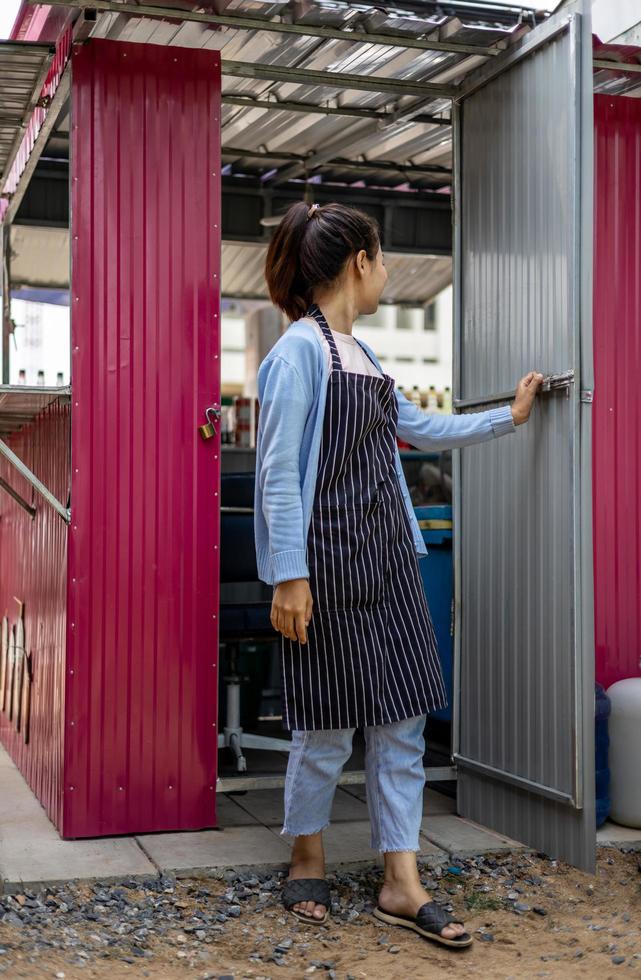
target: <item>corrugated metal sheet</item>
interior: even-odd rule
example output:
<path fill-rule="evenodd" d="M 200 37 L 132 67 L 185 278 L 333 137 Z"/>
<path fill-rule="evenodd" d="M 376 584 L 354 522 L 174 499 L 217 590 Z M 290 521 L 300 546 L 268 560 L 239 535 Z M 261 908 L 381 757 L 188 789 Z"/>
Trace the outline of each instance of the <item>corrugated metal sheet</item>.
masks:
<path fill-rule="evenodd" d="M 16 597 L 24 604 L 25 652 L 31 656 L 32 678 L 29 742 L 25 744 L 22 732 L 17 732 L 6 711 L 0 713 L 0 739 L 55 825 L 61 826 L 63 766 L 66 600 L 66 566 L 67 526 L 61 518 L 1 456 L 0 475 L 37 510 L 33 519 L 7 494 L 0 490 L 0 618 L 7 616 L 10 626 L 16 626 L 20 610 Z M 13 450 L 62 501 L 67 502 L 70 485 L 70 445 L 69 406 L 58 403 L 50 406 L 30 425 L 7 440 Z"/>
<path fill-rule="evenodd" d="M 65 769 L 63 837 L 74 837 L 215 826 L 217 668 L 218 438 L 205 443 L 197 433 L 206 407 L 219 400 L 220 155 L 216 123 L 220 115 L 219 56 L 214 53 L 97 41 L 74 48 L 72 87 L 72 519 L 69 546 Z"/>
<path fill-rule="evenodd" d="M 0 386 L 0 438 L 5 439 L 9 435 L 17 431 L 35 419 L 51 403 L 59 400 L 65 403 L 69 401 L 69 388 L 49 388 L 18 385 L 16 386 Z"/>
<path fill-rule="evenodd" d="M 637 394 L 641 354 L 641 291 L 638 280 L 641 267 L 641 100 L 600 95 L 595 98 L 595 228 L 594 335 L 595 380 L 594 421 L 594 499 L 595 647 L 597 680 L 607 686 L 619 679 L 641 675 L 641 522 L 639 507 L 641 499 L 641 425 Z"/>
<path fill-rule="evenodd" d="M 589 784 L 591 743 L 583 740 L 583 701 L 590 664 L 588 637 L 583 649 L 580 632 L 581 598 L 580 588 L 578 390 L 541 397 L 529 424 L 515 435 L 461 452 L 461 501 L 455 522 L 460 560 L 460 742 L 459 809 L 465 815 L 556 856 L 590 868 L 594 859 L 593 785 Z M 460 304 L 458 397 L 483 402 L 490 394 L 513 389 L 519 377 L 533 368 L 547 374 L 578 370 L 578 257 L 580 245 L 578 218 L 577 68 L 573 50 L 578 38 L 563 32 L 465 100 L 461 106 Z M 582 765 L 586 765 L 586 786 L 581 781 Z"/>
<path fill-rule="evenodd" d="M 526 33 L 535 18 L 534 12 L 504 8 L 500 17 L 479 5 L 449 5 L 457 10 L 457 16 L 448 16 L 430 7 L 415 13 L 383 5 L 311 2 L 287 8 L 287 18 L 302 27 L 329 26 L 345 32 L 340 39 L 251 30 L 200 23 L 163 20 L 102 12 L 94 35 L 113 39 L 219 50 L 224 60 L 323 71 L 329 80 L 322 87 L 294 83 L 223 77 L 223 99 L 229 95 L 272 101 L 273 109 L 223 104 L 222 129 L 223 146 L 245 147 L 249 153 L 291 151 L 310 154 L 335 145 L 337 154 L 362 163 L 389 160 L 410 165 L 449 164 L 451 141 L 438 127 L 413 118 L 419 113 L 448 117 L 449 100 L 341 90 L 330 84 L 331 72 L 440 83 L 455 83 L 485 59 L 481 56 L 358 42 L 349 37 L 349 29 L 385 33 L 397 38 L 427 36 L 484 48 L 492 45 L 507 46 Z M 278 102 L 294 102 L 322 106 L 386 111 L 390 113 L 388 126 L 376 121 L 337 115 L 322 116 L 278 109 Z M 267 20 L 280 14 L 282 4 L 257 4 L 250 0 L 238 0 L 232 4 L 212 5 L 215 11 L 239 18 L 256 17 Z M 264 174 L 271 166 L 249 158 L 243 161 L 244 173 Z M 378 174 L 383 186 L 390 186 L 389 173 Z M 354 174 L 344 173 L 347 184 L 354 180 Z M 407 178 L 399 177 L 398 186 Z"/>
<path fill-rule="evenodd" d="M 385 252 L 385 258 L 388 280 L 382 301 L 421 305 L 427 303 L 451 281 L 451 258 Z M 241 298 L 268 298 L 264 274 L 266 246 L 224 242 L 222 248 L 223 292 L 226 297 Z"/>
<path fill-rule="evenodd" d="M 50 104 L 60 84 L 69 56 L 71 41 L 71 32 L 68 28 L 58 39 L 54 56 L 47 59 L 48 69 L 42 85 L 38 82 L 34 93 L 35 101 L 33 110 L 25 121 L 25 127 L 20 131 L 23 135 L 16 148 L 3 167 L 1 183 L 3 197 L 0 201 L 0 219 L 3 219 L 9 205 L 11 195 L 15 192 L 48 113 Z"/>
<path fill-rule="evenodd" d="M 51 49 L 49 45 L 10 42 L 2 41 L 0 45 L 0 104 L 2 108 L 0 119 L 0 174 L 4 174 L 14 151 L 22 137 L 24 125 L 27 123 L 39 97 L 51 57 Z"/>

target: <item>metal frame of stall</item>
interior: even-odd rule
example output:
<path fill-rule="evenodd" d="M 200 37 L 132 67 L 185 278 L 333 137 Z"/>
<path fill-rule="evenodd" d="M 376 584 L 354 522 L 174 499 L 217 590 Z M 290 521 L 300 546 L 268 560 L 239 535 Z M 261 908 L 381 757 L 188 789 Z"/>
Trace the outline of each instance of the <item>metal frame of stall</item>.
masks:
<path fill-rule="evenodd" d="M 467 785 L 465 812 L 484 813 L 489 824 L 589 867 L 593 864 L 589 839 L 590 819 L 589 765 L 580 772 L 588 757 L 590 719 L 591 647 L 590 559 L 589 394 L 591 390 L 589 352 L 590 321 L 586 274 L 591 207 L 590 169 L 592 66 L 588 7 L 580 2 L 564 4 L 563 10 L 506 50 L 506 45 L 457 44 L 436 31 L 428 38 L 424 29 L 412 33 L 339 28 L 331 26 L 247 18 L 240 14 L 232 17 L 147 4 L 122 4 L 114 0 L 52 0 L 49 7 L 81 12 L 75 27 L 90 36 L 103 13 L 118 15 L 121 26 L 133 19 L 132 40 L 141 41 L 135 31 L 150 20 L 155 22 L 314 37 L 320 41 L 353 42 L 413 50 L 450 52 L 474 61 L 458 73 L 462 81 L 434 83 L 339 72 L 333 73 L 331 88 L 388 94 L 397 98 L 420 98 L 420 104 L 393 111 L 391 119 L 410 119 L 436 99 L 451 100 L 455 107 L 455 251 L 457 295 L 455 317 L 457 342 L 456 377 L 459 410 L 500 401 L 511 395 L 504 384 L 498 390 L 466 393 L 461 365 L 461 342 L 468 341 L 461 309 L 460 290 L 463 276 L 460 204 L 462 195 L 460 161 L 465 134 L 461 127 L 461 108 L 478 90 L 551 46 L 559 36 L 569 37 L 570 60 L 577 70 L 571 88 L 574 98 L 572 129 L 581 178 L 572 192 L 574 221 L 578 236 L 574 243 L 572 336 L 581 335 L 574 366 L 563 364 L 550 371 L 549 387 L 552 403 L 559 394 L 570 401 L 581 449 L 574 457 L 573 512 L 576 554 L 574 594 L 579 607 L 575 613 L 572 651 L 576 755 L 571 792 L 479 759 L 472 759 L 455 740 L 455 760 Z M 328 72 L 222 59 L 223 76 L 264 82 L 327 86 Z M 461 644 L 469 643 L 470 630 L 461 601 L 461 574 L 458 570 L 456 600 L 457 629 L 455 690 L 460 691 L 462 658 L 469 655 Z M 282 777 L 224 781 L 218 788 L 282 785 Z M 478 800 L 483 793 L 473 786 L 474 770 L 486 779 L 493 805 Z M 565 836 L 558 830 L 569 810 L 577 811 L 582 829 L 578 835 L 574 817 Z M 600 59 L 594 66 L 609 73 L 636 69 Z M 294 171 L 322 161 L 322 150 L 306 161 L 291 160 Z M 233 95 L 227 99 L 232 104 L 255 106 L 251 96 Z M 465 499 L 456 499 L 456 514 L 463 522 L 469 514 Z M 459 565 L 469 557 L 462 552 L 461 533 L 454 535 Z M 450 778 L 453 770 L 448 767 L 436 772 L 428 770 L 428 778 Z M 289 99 L 288 110 L 306 112 L 304 101 L 295 104 Z M 455 739 L 461 722 L 461 705 L 457 697 Z M 109 37 L 120 37 L 118 25 L 112 22 Z M 346 773 L 344 782 L 360 780 L 361 774 Z M 511 802 L 505 798 L 506 785 L 515 793 Z M 345 111 L 336 105 L 329 105 L 330 113 Z M 319 102 L 311 111 L 325 111 Z M 349 107 L 350 114 L 359 115 L 358 108 Z M 480 62 L 489 62 L 490 67 L 477 67 Z M 556 809 L 546 807 L 550 799 Z M 530 807 L 527 819 L 523 807 Z"/>

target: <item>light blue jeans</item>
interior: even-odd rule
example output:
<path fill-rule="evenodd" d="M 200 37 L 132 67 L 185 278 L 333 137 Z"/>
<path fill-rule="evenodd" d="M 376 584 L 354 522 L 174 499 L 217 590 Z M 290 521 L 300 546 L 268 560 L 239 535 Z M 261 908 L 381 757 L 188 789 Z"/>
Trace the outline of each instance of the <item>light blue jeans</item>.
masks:
<path fill-rule="evenodd" d="M 419 851 L 419 830 L 422 818 L 425 777 L 423 769 L 425 714 L 387 725 L 363 727 L 366 745 L 365 761 L 367 800 L 371 830 L 371 846 L 375 851 Z M 281 834 L 294 836 L 315 834 L 328 826 L 337 783 L 344 765 L 351 755 L 354 728 L 324 730 L 292 731 L 292 746 L 289 756 L 285 787 L 285 819 Z"/>

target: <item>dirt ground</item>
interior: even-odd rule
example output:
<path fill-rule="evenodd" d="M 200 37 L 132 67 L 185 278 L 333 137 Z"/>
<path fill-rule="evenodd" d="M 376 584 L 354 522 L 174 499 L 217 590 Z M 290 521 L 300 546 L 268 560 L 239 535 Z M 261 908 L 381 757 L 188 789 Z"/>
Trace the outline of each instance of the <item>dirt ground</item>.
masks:
<path fill-rule="evenodd" d="M 116 935 L 111 943 L 96 947 L 96 922 L 73 923 L 88 957 L 85 966 L 73 965 L 79 949 L 34 951 L 24 929 L 0 921 L 0 973 L 7 978 L 55 977 L 76 980 L 130 977 L 170 980 L 246 980 L 313 977 L 334 980 L 406 980 L 414 978 L 477 978 L 503 980 L 510 978 L 606 978 L 641 974 L 641 866 L 639 855 L 601 848 L 595 877 L 535 856 L 518 856 L 508 883 L 479 873 L 445 874 L 441 884 L 476 940 L 469 951 L 449 952 L 402 929 L 385 926 L 365 911 L 348 913 L 351 898 L 344 884 L 331 884 L 352 921 L 344 921 L 336 914 L 325 927 L 300 925 L 281 908 L 277 890 L 267 907 L 255 912 L 256 898 L 248 898 L 238 916 L 199 940 L 194 939 L 192 912 L 217 909 L 229 884 L 209 878 L 178 879 L 175 889 L 176 923 L 163 937 L 150 936 L 146 958 L 126 963 Z M 89 885 L 77 885 L 77 897 L 91 897 Z M 365 883 L 375 888 L 380 872 L 370 871 Z M 270 959 L 276 946 L 284 942 L 285 949 L 275 954 L 280 964 Z M 210 895 L 206 899 L 193 895 L 205 886 Z M 514 911 L 515 894 L 523 910 Z M 252 953 L 262 955 L 262 961 L 251 960 Z M 50 917 L 61 921 L 57 910 Z"/>

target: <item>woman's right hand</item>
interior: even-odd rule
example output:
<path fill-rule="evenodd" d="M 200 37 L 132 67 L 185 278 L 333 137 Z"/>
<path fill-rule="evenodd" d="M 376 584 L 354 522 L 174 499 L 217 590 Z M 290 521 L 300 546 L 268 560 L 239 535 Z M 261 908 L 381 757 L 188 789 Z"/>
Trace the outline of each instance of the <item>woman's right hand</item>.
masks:
<path fill-rule="evenodd" d="M 275 589 L 273 598 L 270 618 L 273 627 L 287 638 L 305 644 L 307 640 L 307 627 L 311 619 L 313 602 L 308 578 L 302 578 L 286 581 L 278 584 Z"/>

